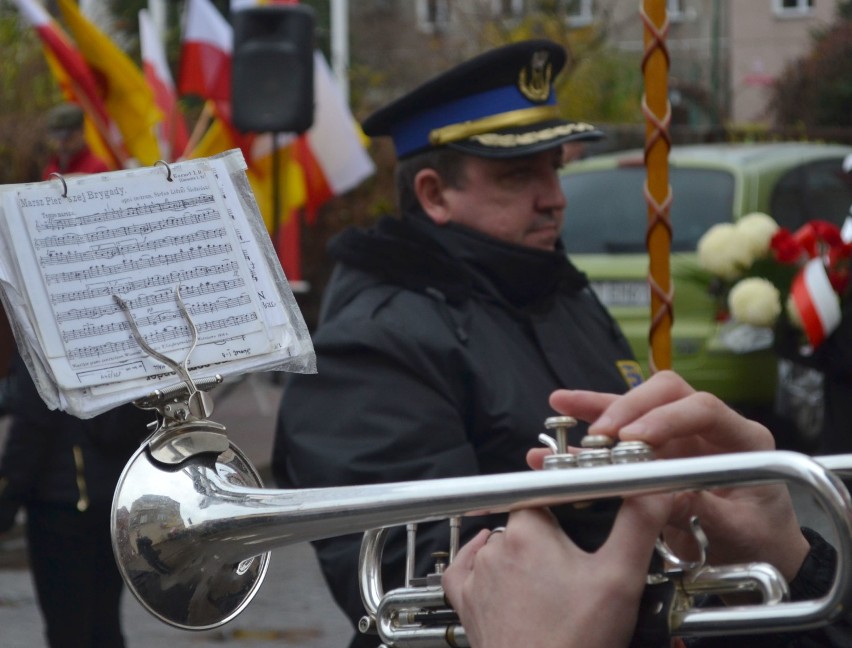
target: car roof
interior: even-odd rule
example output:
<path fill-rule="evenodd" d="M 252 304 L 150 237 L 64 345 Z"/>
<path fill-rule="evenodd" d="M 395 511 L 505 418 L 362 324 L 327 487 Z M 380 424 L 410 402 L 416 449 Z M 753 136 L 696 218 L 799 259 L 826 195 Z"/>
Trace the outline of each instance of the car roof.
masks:
<path fill-rule="evenodd" d="M 771 142 L 767 143 L 719 143 L 673 146 L 669 154 L 669 162 L 674 165 L 711 167 L 754 171 L 783 169 L 806 161 L 846 156 L 852 152 L 852 146 L 815 142 Z M 564 169 L 569 172 L 583 170 L 611 168 L 617 166 L 641 166 L 643 162 L 643 149 L 632 149 L 611 153 L 605 153 L 571 163 Z"/>

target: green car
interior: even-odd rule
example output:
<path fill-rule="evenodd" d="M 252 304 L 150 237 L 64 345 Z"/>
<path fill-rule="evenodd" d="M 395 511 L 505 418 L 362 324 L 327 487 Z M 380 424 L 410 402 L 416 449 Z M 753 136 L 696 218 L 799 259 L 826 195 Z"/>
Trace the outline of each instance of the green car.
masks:
<path fill-rule="evenodd" d="M 852 147 L 826 144 L 793 142 L 756 144 L 715 144 L 673 147 L 669 157 L 669 173 L 673 196 L 670 213 L 673 231 L 671 247 L 671 276 L 675 290 L 672 335 L 672 367 L 697 389 L 711 392 L 745 413 L 779 429 L 779 409 L 775 407 L 780 365 L 772 350 L 772 331 L 733 324 L 727 317 L 721 300 L 713 295 L 705 276 L 702 280 L 695 251 L 699 238 L 714 224 L 733 221 L 752 212 L 765 212 L 792 232 L 811 219 L 828 220 L 841 225 L 852 203 L 852 174 L 843 173 L 842 164 Z M 647 376 L 648 371 L 650 303 L 646 244 L 647 208 L 643 192 L 645 169 L 641 149 L 597 156 L 569 164 L 562 172 L 562 185 L 567 201 L 563 240 L 573 262 L 588 275 L 599 298 L 619 322 Z M 805 381 L 785 386 L 803 391 L 790 432 L 800 437 L 814 434 L 820 416 L 819 391 Z M 808 412 L 805 401 L 815 408 Z"/>

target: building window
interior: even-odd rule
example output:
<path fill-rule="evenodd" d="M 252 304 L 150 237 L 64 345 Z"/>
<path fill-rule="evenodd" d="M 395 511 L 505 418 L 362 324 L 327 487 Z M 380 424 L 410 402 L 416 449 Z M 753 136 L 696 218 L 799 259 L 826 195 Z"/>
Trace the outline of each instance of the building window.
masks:
<path fill-rule="evenodd" d="M 592 0 L 562 0 L 561 4 L 562 8 L 565 13 L 568 25 L 572 27 L 582 27 L 590 25 L 593 21 L 592 12 Z"/>
<path fill-rule="evenodd" d="M 688 6 L 686 0 L 667 0 L 667 15 L 671 23 L 679 23 L 696 20 L 697 14 L 696 8 L 693 6 Z"/>
<path fill-rule="evenodd" d="M 773 11 L 778 16 L 798 16 L 809 15 L 813 9 L 814 0 L 773 0 Z"/>
<path fill-rule="evenodd" d="M 513 17 L 522 15 L 524 11 L 524 0 L 491 0 L 492 13 L 496 16 L 509 17 Z"/>
<path fill-rule="evenodd" d="M 417 0 L 416 8 L 418 29 L 423 32 L 433 34 L 445 32 L 449 24 L 450 11 L 449 0 Z"/>

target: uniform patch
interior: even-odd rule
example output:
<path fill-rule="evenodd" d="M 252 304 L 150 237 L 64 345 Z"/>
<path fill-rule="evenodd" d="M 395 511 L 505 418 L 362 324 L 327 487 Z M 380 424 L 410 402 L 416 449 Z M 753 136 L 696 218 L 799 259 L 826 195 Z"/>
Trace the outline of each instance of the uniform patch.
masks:
<path fill-rule="evenodd" d="M 616 362 L 617 367 L 622 376 L 627 384 L 631 389 L 644 382 L 644 379 L 641 367 L 638 362 L 631 360 L 621 360 Z"/>

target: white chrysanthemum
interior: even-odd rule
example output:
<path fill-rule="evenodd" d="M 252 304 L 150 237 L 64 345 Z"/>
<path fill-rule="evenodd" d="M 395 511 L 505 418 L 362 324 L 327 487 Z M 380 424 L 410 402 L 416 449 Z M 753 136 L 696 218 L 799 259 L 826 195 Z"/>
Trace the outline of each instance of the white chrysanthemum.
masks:
<path fill-rule="evenodd" d="M 749 246 L 738 233 L 734 225 L 730 223 L 721 223 L 713 226 L 702 236 L 698 243 L 697 250 L 700 264 L 708 271 L 726 280 L 732 280 L 740 276 L 752 263 L 752 259 Z"/>
<path fill-rule="evenodd" d="M 772 327 L 781 311 L 780 292 L 769 280 L 757 277 L 751 277 L 738 282 L 731 290 L 728 296 L 728 305 L 732 318 L 739 322 L 761 327 Z"/>
<path fill-rule="evenodd" d="M 753 212 L 742 217 L 736 224 L 737 231 L 747 244 L 752 255 L 752 260 L 762 258 L 768 254 L 772 237 L 778 231 L 779 227 L 775 220 L 767 214 L 760 212 Z"/>

